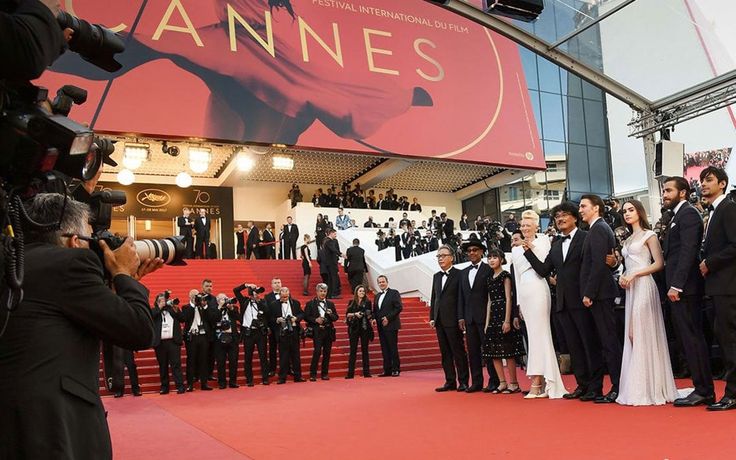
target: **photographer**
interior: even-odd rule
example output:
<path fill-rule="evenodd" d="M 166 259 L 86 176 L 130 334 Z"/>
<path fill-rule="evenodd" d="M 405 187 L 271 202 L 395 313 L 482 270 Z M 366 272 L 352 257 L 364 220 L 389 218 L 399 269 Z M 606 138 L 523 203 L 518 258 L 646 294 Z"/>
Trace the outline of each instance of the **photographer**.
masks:
<path fill-rule="evenodd" d="M 362 285 L 358 285 L 354 290 L 354 296 L 348 305 L 346 316 L 346 320 L 348 327 L 349 342 L 350 348 L 348 372 L 345 378 L 350 379 L 354 378 L 355 369 L 357 354 L 358 341 L 360 341 L 362 357 L 363 377 L 368 378 L 372 377 L 370 372 L 369 349 L 369 341 L 374 340 L 374 332 L 371 324 L 372 316 L 372 305 L 366 294 L 366 288 Z"/>
<path fill-rule="evenodd" d="M 211 320 L 215 328 L 214 353 L 216 358 L 218 375 L 218 385 L 219 389 L 232 388 L 238 388 L 237 379 L 237 364 L 239 344 L 239 331 L 236 321 L 239 321 L 239 313 L 235 306 L 236 299 L 229 299 L 225 294 L 221 293 L 217 295 L 217 308 L 211 310 Z M 229 383 L 226 387 L 225 361 L 227 358 L 228 364 Z"/>
<path fill-rule="evenodd" d="M 288 288 L 282 287 L 279 292 L 280 298 L 269 305 L 270 319 L 273 328 L 278 329 L 280 337 L 278 341 L 279 353 L 279 367 L 278 384 L 285 384 L 289 369 L 293 369 L 294 382 L 304 382 L 301 373 L 301 366 L 299 342 L 301 328 L 300 323 L 304 316 L 298 301 L 290 297 L 290 292 Z"/>
<path fill-rule="evenodd" d="M 326 299 L 328 288 L 323 282 L 316 286 L 317 297 L 309 301 L 305 307 L 304 317 L 308 325 L 312 330 L 312 337 L 314 342 L 314 346 L 310 369 L 310 381 L 316 381 L 317 369 L 320 356 L 322 357 L 321 380 L 329 380 L 329 365 L 332 346 L 336 338 L 336 333 L 334 323 L 339 319 L 334 303 Z"/>
<path fill-rule="evenodd" d="M 184 332 L 187 360 L 186 367 L 187 391 L 193 391 L 193 384 L 195 379 L 199 379 L 202 391 L 208 391 L 213 389 L 207 385 L 208 369 L 208 354 L 210 343 L 214 338 L 214 333 L 208 309 L 207 298 L 194 289 L 189 292 L 190 302 L 182 308 L 182 316 L 185 323 Z"/>
<path fill-rule="evenodd" d="M 259 288 L 252 284 L 241 284 L 232 290 L 240 305 L 241 317 L 241 337 L 244 344 L 244 363 L 246 383 L 249 387 L 254 386 L 252 365 L 254 348 L 257 347 L 261 369 L 262 385 L 269 385 L 269 374 L 270 370 L 266 353 L 266 344 L 268 333 L 268 326 L 267 306 L 264 300 L 258 300 L 257 293 L 263 292 L 264 288 Z M 247 295 L 242 295 L 245 290 Z"/>
<path fill-rule="evenodd" d="M 153 345 L 159 367 L 161 387 L 159 393 L 163 395 L 169 393 L 169 366 L 173 375 L 178 394 L 183 394 L 185 390 L 181 368 L 181 351 L 182 339 L 181 326 L 182 314 L 179 305 L 179 299 L 168 300 L 170 294 L 168 290 L 167 292 L 157 295 L 151 314 L 153 319 L 155 339 Z"/>
<path fill-rule="evenodd" d="M 59 222 L 58 229 L 24 228 L 26 240 L 24 297 L 15 312 L 0 312 L 0 322 L 8 322 L 0 341 L 0 458 L 47 458 L 106 459 L 112 456 L 110 437 L 104 409 L 99 396 L 99 340 L 127 349 L 144 349 L 151 346 L 154 336 L 147 289 L 136 280 L 163 265 L 159 258 L 141 264 L 131 239 L 113 252 L 103 240 L 99 244 L 114 292 L 105 281 L 101 260 L 89 247 L 89 210 L 87 206 L 58 194 L 38 194 L 25 204 L 29 218 L 42 223 Z"/>

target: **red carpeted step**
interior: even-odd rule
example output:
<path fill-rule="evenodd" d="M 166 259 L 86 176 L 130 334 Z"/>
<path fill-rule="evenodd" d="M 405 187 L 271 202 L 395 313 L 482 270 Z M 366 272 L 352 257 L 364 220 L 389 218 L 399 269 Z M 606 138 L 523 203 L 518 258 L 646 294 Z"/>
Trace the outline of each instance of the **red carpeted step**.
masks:
<path fill-rule="evenodd" d="M 303 278 L 300 260 L 193 260 L 183 267 L 167 266 L 145 278 L 143 282 L 149 288 L 151 304 L 157 294 L 167 289 L 172 291 L 172 297 L 180 299 L 182 303 L 188 302 L 188 292 L 193 289 L 199 290 L 203 279 L 213 280 L 213 294 L 223 293 L 230 297 L 234 287 L 243 283 L 251 283 L 265 287 L 269 293 L 271 278 L 280 277 L 283 286 L 290 288 L 292 296 L 301 302 L 302 306 L 311 298 L 302 295 Z M 404 309 L 401 315 L 402 329 L 399 335 L 399 345 L 402 371 L 440 368 L 440 356 L 435 333 L 427 324 L 428 313 L 425 304 L 419 298 L 403 298 Z M 341 319 L 337 326 L 337 339 L 333 348 L 329 376 L 342 377 L 347 373 L 349 346 L 346 326 L 342 319 L 348 303 L 352 297 L 346 275 L 341 270 L 342 298 L 334 301 Z M 136 361 L 141 388 L 144 392 L 158 391 L 160 384 L 157 363 L 153 349 L 136 352 Z M 370 345 L 371 370 L 375 373 L 382 372 L 382 357 L 377 334 L 375 339 Z M 302 371 L 307 376 L 313 348 L 311 339 L 307 339 L 301 349 Z M 321 281 L 317 264 L 313 263 L 313 274 L 310 279 L 309 292 L 313 297 L 315 285 Z M 242 344 L 239 353 L 238 382 L 244 384 L 243 356 L 244 352 Z M 259 382 L 260 368 L 256 352 L 254 359 L 254 374 Z M 182 371 L 185 376 L 186 355 L 182 346 Z M 100 392 L 107 395 L 103 382 L 102 371 L 100 371 Z M 356 369 L 360 374 L 362 367 L 359 351 Z M 126 389 L 130 389 L 126 370 Z"/>

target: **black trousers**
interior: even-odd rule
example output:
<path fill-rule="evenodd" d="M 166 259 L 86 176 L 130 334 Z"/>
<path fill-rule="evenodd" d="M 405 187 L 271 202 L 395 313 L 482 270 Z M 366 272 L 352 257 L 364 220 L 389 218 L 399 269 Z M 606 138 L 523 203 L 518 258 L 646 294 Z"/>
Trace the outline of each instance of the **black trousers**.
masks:
<path fill-rule="evenodd" d="M 329 370 L 329 366 L 333 341 L 330 328 L 320 328 L 319 326 L 315 326 L 315 333 L 313 343 L 314 347 L 310 365 L 310 377 L 316 377 L 320 357 L 322 357 L 321 376 L 324 377 L 328 376 Z"/>
<path fill-rule="evenodd" d="M 484 324 L 474 323 L 470 325 L 467 325 L 466 334 L 467 347 L 470 366 L 470 372 L 473 386 L 478 386 L 482 387 L 484 379 L 483 374 L 482 348 L 485 338 Z M 491 360 L 486 366 L 489 377 L 488 385 L 492 388 L 498 387 L 500 383 L 499 377 L 496 372 Z"/>
<path fill-rule="evenodd" d="M 195 380 L 199 380 L 202 386 L 207 386 L 208 371 L 207 358 L 210 345 L 209 341 L 206 335 L 193 335 L 186 343 L 187 358 L 186 371 L 187 385 L 192 386 Z"/>
<path fill-rule="evenodd" d="M 736 398 L 736 296 L 711 296 L 715 311 L 715 333 L 722 350 L 725 374 L 726 385 L 725 390 L 725 396 L 732 398 Z"/>
<path fill-rule="evenodd" d="M 195 253 L 195 258 L 207 259 L 207 251 L 209 244 L 208 239 L 198 237 L 196 238 Z"/>
<path fill-rule="evenodd" d="M 246 260 L 250 260 L 252 255 L 255 253 L 257 253 L 256 249 L 252 248 L 250 245 L 247 245 L 245 249 L 246 251 Z"/>
<path fill-rule="evenodd" d="M 347 271 L 348 278 L 351 288 L 351 294 L 354 293 L 356 286 L 363 284 L 364 274 L 365 273 L 362 269 L 357 271 Z"/>
<path fill-rule="evenodd" d="M 249 383 L 253 383 L 253 357 L 255 348 L 257 348 L 261 368 L 262 380 L 264 382 L 268 380 L 270 369 L 266 354 L 266 345 L 267 341 L 265 336 L 257 329 L 251 329 L 250 335 L 244 335 L 243 339 L 244 349 L 244 367 L 246 382 Z"/>
<path fill-rule="evenodd" d="M 378 327 L 379 339 L 381 347 L 383 360 L 383 367 L 384 373 L 400 372 L 400 362 L 398 346 L 398 330 L 385 330 L 379 320 L 377 321 Z"/>
<path fill-rule="evenodd" d="M 301 370 L 300 345 L 299 340 L 299 334 L 295 331 L 288 335 L 281 336 L 278 341 L 280 362 L 279 363 L 279 380 L 285 381 L 290 369 L 293 371 L 295 380 L 302 379 Z"/>
<path fill-rule="evenodd" d="M 595 299 L 590 307 L 601 344 L 603 354 L 612 384 L 612 390 L 618 391 L 620 377 L 623 347 L 622 336 L 619 334 L 614 309 L 614 299 Z"/>
<path fill-rule="evenodd" d="M 134 352 L 130 350 L 123 350 L 123 360 L 124 364 L 127 369 L 132 391 L 139 391 L 140 389 L 137 368 L 134 357 Z"/>
<path fill-rule="evenodd" d="M 171 374 L 173 375 L 176 388 L 180 389 L 184 388 L 184 384 L 181 369 L 181 346 L 174 343 L 173 339 L 162 340 L 155 350 L 156 357 L 159 365 L 159 369 L 161 389 L 169 390 L 169 367 L 171 367 Z"/>
<path fill-rule="evenodd" d="M 435 329 L 438 339 L 442 362 L 442 366 L 445 374 L 445 380 L 447 384 L 456 385 L 456 382 L 467 385 L 469 377 L 468 360 L 464 346 L 462 336 L 462 332 L 457 325 L 447 327 L 437 324 Z"/>
<path fill-rule="evenodd" d="M 357 356 L 358 341 L 360 342 L 361 350 L 361 357 L 363 373 L 363 377 L 371 374 L 370 370 L 369 347 L 369 337 L 368 332 L 358 332 L 356 333 L 349 333 L 349 344 L 350 350 L 349 355 L 348 376 L 354 376 Z"/>
<path fill-rule="evenodd" d="M 294 241 L 290 240 L 285 242 L 285 254 L 283 258 L 286 259 L 295 259 L 297 258 L 296 245 L 296 241 Z"/>
<path fill-rule="evenodd" d="M 327 294 L 328 298 L 336 297 L 340 295 L 341 291 L 340 278 L 339 280 L 338 270 L 337 266 L 327 266 L 328 286 L 328 292 Z"/>
<path fill-rule="evenodd" d="M 570 356 L 573 372 L 575 376 L 577 387 L 586 392 L 593 392 L 597 394 L 602 394 L 604 367 L 600 341 L 596 332 L 596 326 L 591 309 L 571 309 L 567 308 L 554 314 L 561 327 L 561 331 L 564 336 Z"/>
<path fill-rule="evenodd" d="M 692 378 L 696 393 L 702 396 L 710 397 L 714 395 L 714 386 L 710 363 L 709 351 L 703 331 L 703 323 L 702 304 L 700 296 L 682 296 L 678 302 L 670 302 L 670 309 L 673 325 L 683 345 L 683 349 Z"/>
<path fill-rule="evenodd" d="M 190 235 L 184 237 L 183 243 L 186 249 L 185 254 L 185 258 L 190 259 L 194 257 L 194 237 Z"/>
<path fill-rule="evenodd" d="M 271 329 L 271 333 L 268 337 L 268 361 L 269 365 L 268 368 L 268 372 L 275 372 L 277 368 L 277 363 L 280 363 L 277 358 L 277 354 L 281 355 L 280 354 L 280 348 L 279 344 L 280 338 L 280 332 L 278 328 L 275 330 Z"/>
<path fill-rule="evenodd" d="M 237 380 L 237 376 L 239 343 L 236 337 L 234 340 L 227 344 L 224 344 L 217 340 L 213 343 L 214 352 L 216 357 L 218 374 L 218 383 L 220 387 L 225 386 L 226 382 L 226 368 L 225 361 L 228 360 L 228 368 L 229 384 L 236 384 Z"/>

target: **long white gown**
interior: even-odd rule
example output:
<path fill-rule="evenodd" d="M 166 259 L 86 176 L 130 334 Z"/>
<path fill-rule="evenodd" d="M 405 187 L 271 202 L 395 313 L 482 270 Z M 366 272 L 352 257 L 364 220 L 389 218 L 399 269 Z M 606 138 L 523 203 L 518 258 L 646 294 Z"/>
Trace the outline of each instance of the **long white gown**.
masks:
<path fill-rule="evenodd" d="M 551 298 L 549 287 L 547 281 L 536 273 L 524 256 L 524 249 L 520 247 L 513 247 L 511 256 L 514 272 L 519 306 L 525 321 L 528 335 L 527 375 L 543 375 L 546 381 L 546 390 L 550 398 L 560 398 L 567 393 L 562 380 L 552 338 L 550 322 Z M 551 246 L 548 236 L 537 234 L 533 243 L 534 247 L 533 251 L 539 260 L 544 261 L 550 250 Z"/>
<path fill-rule="evenodd" d="M 679 396 L 676 388 L 671 365 L 660 299 L 656 284 L 651 275 L 638 277 L 631 283 L 626 292 L 624 348 L 618 397 L 616 401 L 620 404 L 637 406 L 650 405 L 662 405 L 675 399 Z M 623 245 L 623 255 L 625 259 L 626 273 L 636 272 L 651 264 L 652 257 L 646 242 L 648 238 L 657 236 L 652 231 L 648 230 L 631 236 Z"/>

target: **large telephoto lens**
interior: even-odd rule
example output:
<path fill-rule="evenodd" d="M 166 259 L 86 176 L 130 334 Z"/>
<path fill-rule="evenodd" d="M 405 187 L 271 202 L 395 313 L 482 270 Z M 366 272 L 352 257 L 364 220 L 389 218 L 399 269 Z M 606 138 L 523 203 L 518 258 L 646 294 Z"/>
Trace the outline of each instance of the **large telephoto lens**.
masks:
<path fill-rule="evenodd" d="M 163 259 L 165 264 L 170 265 L 186 265 L 183 259 L 186 252 L 186 248 L 183 242 L 183 236 L 173 236 L 161 239 L 152 239 L 138 240 L 134 242 L 138 256 L 142 261 L 148 259 L 159 258 Z"/>

